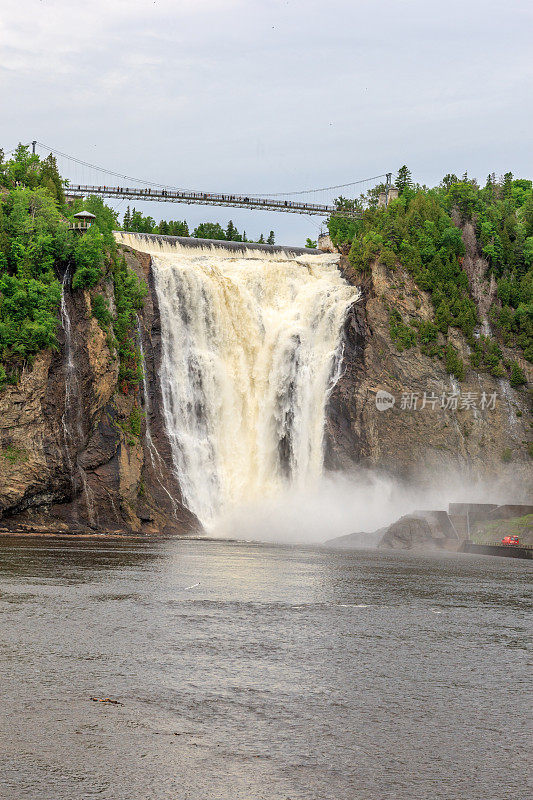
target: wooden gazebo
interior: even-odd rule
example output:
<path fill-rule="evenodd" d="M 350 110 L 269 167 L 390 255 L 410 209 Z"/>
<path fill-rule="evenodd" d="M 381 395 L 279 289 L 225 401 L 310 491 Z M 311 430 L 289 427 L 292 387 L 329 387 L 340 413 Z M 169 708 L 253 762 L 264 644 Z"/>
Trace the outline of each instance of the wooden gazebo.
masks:
<path fill-rule="evenodd" d="M 70 230 L 79 231 L 77 232 L 84 233 L 93 225 L 96 218 L 95 215 L 87 211 L 81 211 L 73 215 L 73 221 Z"/>

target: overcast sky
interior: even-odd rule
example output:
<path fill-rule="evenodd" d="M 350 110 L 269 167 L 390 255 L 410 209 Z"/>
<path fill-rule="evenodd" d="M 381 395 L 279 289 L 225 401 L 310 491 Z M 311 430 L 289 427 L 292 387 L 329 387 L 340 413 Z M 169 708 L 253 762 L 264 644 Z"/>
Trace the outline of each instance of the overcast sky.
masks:
<path fill-rule="evenodd" d="M 434 185 L 449 171 L 483 178 L 491 171 L 532 177 L 532 2 L 523 0 L 215 0 L 2 0 L 0 18 L 1 147 L 36 139 L 85 160 L 123 173 L 167 184 L 211 191 L 250 193 L 293 191 L 342 183 L 383 173 L 407 163 L 417 181 Z M 280 243 L 303 244 L 306 236 L 314 238 L 321 220 L 292 215 L 145 203 L 142 209 L 156 218 L 187 218 L 190 224 L 217 219 L 225 225 L 230 217 L 252 237 L 274 228 Z"/>

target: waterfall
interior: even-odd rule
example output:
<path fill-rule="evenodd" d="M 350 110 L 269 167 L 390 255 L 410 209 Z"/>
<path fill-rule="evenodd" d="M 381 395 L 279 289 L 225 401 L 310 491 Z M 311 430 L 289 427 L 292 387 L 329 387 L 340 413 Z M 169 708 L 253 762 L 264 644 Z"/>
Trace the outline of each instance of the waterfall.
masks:
<path fill-rule="evenodd" d="M 96 521 L 95 517 L 93 496 L 87 480 L 85 471 L 79 462 L 77 451 L 83 439 L 82 416 L 83 412 L 80 389 L 77 375 L 72 337 L 71 322 L 66 299 L 66 294 L 70 276 L 68 268 L 63 276 L 60 309 L 60 314 L 62 325 L 65 335 L 65 358 L 64 362 L 65 376 L 65 396 L 64 409 L 61 419 L 67 465 L 69 472 L 71 487 L 74 495 L 76 483 L 75 477 L 77 472 L 81 481 L 89 523 L 94 526 Z M 75 454 L 75 467 L 72 460 L 71 451 Z"/>
<path fill-rule="evenodd" d="M 266 250 L 230 249 L 214 246 L 194 246 L 122 234 L 121 240 L 135 248 L 151 252 L 153 275 L 161 316 L 162 356 L 160 373 L 164 419 L 172 450 L 173 464 L 186 505 L 208 526 L 223 510 L 276 493 L 288 485 L 302 488 L 322 475 L 324 422 L 327 397 L 339 374 L 342 328 L 348 307 L 357 299 L 359 291 L 344 281 L 338 269 L 338 254 L 298 255 L 278 249 Z"/>

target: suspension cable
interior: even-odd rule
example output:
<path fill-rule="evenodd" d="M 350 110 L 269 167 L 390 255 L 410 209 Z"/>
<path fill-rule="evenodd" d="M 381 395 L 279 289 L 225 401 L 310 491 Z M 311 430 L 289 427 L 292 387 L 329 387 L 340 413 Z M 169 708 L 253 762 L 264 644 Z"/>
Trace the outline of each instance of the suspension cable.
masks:
<path fill-rule="evenodd" d="M 63 158 L 65 158 L 78 164 L 113 176 L 155 187 L 160 188 L 181 191 L 192 191 L 183 187 L 178 187 L 136 178 L 106 169 L 69 155 L 55 149 L 37 140 L 36 144 Z M 315 193 L 350 187 L 371 181 L 385 176 L 389 173 L 383 173 L 379 175 L 342 184 L 319 188 L 288 192 L 274 193 L 248 194 L 247 197 L 273 197 L 290 196 Z M 204 191 L 195 189 L 194 191 Z"/>

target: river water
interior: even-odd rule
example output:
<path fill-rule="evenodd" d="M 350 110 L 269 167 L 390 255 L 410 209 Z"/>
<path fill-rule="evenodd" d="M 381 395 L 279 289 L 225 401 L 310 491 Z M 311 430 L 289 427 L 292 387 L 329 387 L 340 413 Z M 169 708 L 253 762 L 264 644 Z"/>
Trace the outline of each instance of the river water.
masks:
<path fill-rule="evenodd" d="M 0 708 L 0 797 L 4 800 L 74 800 L 92 798 L 112 800 L 420 800 L 502 800 L 526 797 L 527 693 L 530 683 L 526 665 L 529 562 L 472 556 L 427 556 L 370 551 L 348 552 L 219 541 L 175 541 L 157 542 L 4 538 L 0 543 L 1 701 Z M 123 706 L 92 702 L 93 697 L 117 699 Z"/>

